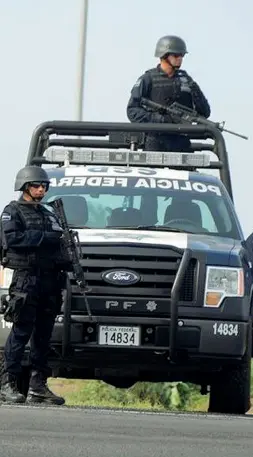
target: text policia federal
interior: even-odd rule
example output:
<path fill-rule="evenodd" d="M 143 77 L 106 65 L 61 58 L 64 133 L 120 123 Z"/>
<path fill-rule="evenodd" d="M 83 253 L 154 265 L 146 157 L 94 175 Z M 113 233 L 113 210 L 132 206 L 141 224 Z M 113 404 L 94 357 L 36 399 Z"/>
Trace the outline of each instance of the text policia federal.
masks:
<path fill-rule="evenodd" d="M 90 187 L 118 187 L 151 188 L 170 189 L 184 191 L 193 191 L 203 193 L 211 192 L 220 196 L 221 192 L 219 187 L 214 185 L 208 184 L 201 182 L 187 180 L 171 180 L 163 178 L 135 178 L 107 176 L 84 176 L 80 177 L 72 176 L 73 177 L 51 178 L 51 187 L 83 187 L 81 186 Z"/>

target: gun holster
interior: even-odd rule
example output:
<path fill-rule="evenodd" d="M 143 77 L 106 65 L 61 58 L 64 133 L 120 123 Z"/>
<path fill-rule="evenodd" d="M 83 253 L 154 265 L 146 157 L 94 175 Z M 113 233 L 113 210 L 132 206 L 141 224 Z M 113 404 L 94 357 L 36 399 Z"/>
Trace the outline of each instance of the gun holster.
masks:
<path fill-rule="evenodd" d="M 20 313 L 25 303 L 27 297 L 27 293 L 16 292 L 10 297 L 6 295 L 2 297 L 6 297 L 5 298 L 1 299 L 2 305 L 5 309 L 4 310 L 4 319 L 6 322 L 10 322 L 15 323 L 18 321 Z"/>

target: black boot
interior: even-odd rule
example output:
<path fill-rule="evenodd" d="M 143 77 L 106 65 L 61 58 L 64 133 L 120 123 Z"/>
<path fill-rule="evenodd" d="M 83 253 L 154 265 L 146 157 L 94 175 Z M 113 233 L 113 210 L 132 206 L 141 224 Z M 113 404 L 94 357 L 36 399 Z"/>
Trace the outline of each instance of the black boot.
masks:
<path fill-rule="evenodd" d="M 17 404 L 18 403 L 24 403 L 26 399 L 24 395 L 20 393 L 17 387 L 18 376 L 15 375 L 11 373 L 4 373 L 2 377 L 1 383 L 0 398 L 1 400 L 5 402 Z"/>
<path fill-rule="evenodd" d="M 27 396 L 27 403 L 40 403 L 58 405 L 63 405 L 65 402 L 64 398 L 56 395 L 48 388 L 47 383 L 47 378 L 41 373 L 37 371 L 32 371 L 30 381 L 29 388 Z"/>

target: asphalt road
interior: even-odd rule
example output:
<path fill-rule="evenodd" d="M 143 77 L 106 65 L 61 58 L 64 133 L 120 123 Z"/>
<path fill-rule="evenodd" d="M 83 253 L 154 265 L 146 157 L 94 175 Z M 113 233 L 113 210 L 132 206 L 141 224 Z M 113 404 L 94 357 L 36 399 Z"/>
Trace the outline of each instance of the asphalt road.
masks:
<path fill-rule="evenodd" d="M 253 440 L 253 416 L 237 417 L 201 414 L 171 414 L 128 412 L 101 410 L 61 407 L 63 408 L 46 408 L 19 406 L 15 407 L 0 405 L 0 457 L 125 457 L 239 457 L 248 457 L 252 456 Z"/>

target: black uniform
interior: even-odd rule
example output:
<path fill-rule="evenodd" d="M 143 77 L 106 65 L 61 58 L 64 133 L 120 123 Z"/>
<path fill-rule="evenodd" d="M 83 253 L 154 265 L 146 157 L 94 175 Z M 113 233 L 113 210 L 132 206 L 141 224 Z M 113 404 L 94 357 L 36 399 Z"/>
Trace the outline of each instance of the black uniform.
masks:
<path fill-rule="evenodd" d="M 12 202 L 4 208 L 1 218 L 3 244 L 6 249 L 4 261 L 5 266 L 14 270 L 9 292 L 11 313 L 10 319 L 13 325 L 6 343 L 4 354 L 5 358 L 5 371 L 16 376 L 21 370 L 21 362 L 26 344 L 30 341 L 31 352 L 30 350 L 32 368 L 46 377 L 50 374 L 47 366 L 47 362 L 50 340 L 56 316 L 60 310 L 62 302 L 62 290 L 64 285 L 65 273 L 63 273 L 67 266 L 67 262 L 62 251 L 60 238 L 62 230 L 54 214 L 43 206 L 38 204 L 30 204 L 21 199 L 19 202 Z"/>
<path fill-rule="evenodd" d="M 140 102 L 142 97 L 146 98 L 166 106 L 176 102 L 196 110 L 198 114 L 207 118 L 210 116 L 210 107 L 208 102 L 197 83 L 183 70 L 177 70 L 173 76 L 169 77 L 161 68 L 160 63 L 157 67 L 147 71 L 138 79 L 131 92 L 131 96 L 127 106 L 127 116 L 131 122 L 144 122 L 167 123 L 177 122 L 177 120 L 171 118 L 168 114 L 164 115 L 157 112 L 149 111 L 141 106 Z M 158 133 L 152 134 L 146 136 L 145 150 L 163 150 L 168 151 L 173 150 L 175 151 L 189 148 L 191 142 L 185 137 L 177 135 Z"/>

